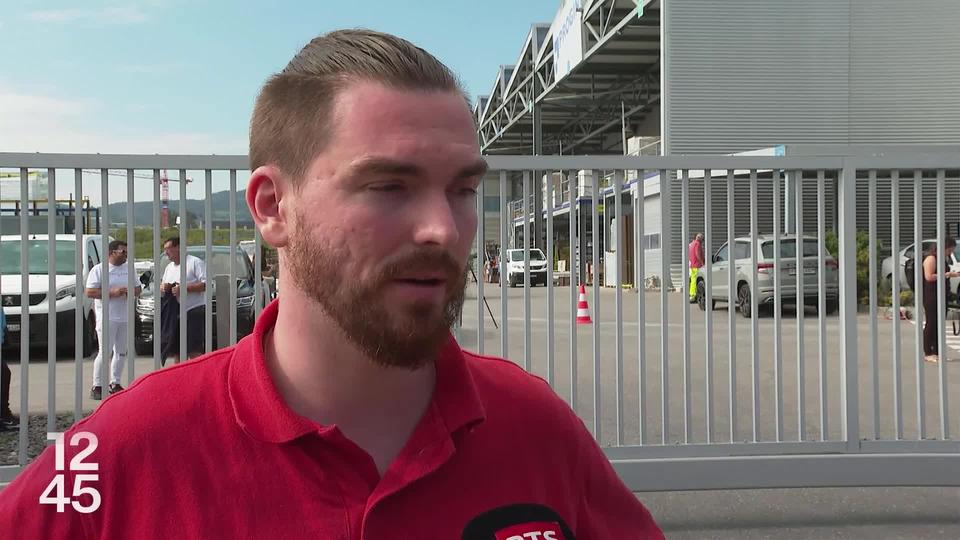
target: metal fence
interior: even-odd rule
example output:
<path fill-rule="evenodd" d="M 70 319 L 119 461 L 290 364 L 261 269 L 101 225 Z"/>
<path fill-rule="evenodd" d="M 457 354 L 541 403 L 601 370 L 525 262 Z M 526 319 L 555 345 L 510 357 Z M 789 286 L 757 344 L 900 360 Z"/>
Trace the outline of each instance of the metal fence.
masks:
<path fill-rule="evenodd" d="M 499 289 L 499 324 L 491 330 L 484 319 L 495 314 L 485 301 L 491 285 L 477 279 L 475 300 L 457 334 L 469 347 L 506 356 L 545 378 L 585 421 L 627 484 L 637 491 L 787 487 L 960 485 L 960 441 L 949 395 L 960 383 L 945 361 L 927 366 L 920 350 L 922 319 L 915 326 L 916 351 L 905 353 L 900 317 L 879 323 L 876 235 L 879 224 L 872 205 L 869 232 L 869 314 L 858 307 L 856 206 L 873 203 L 878 177 L 915 184 L 915 240 L 923 241 L 920 216 L 935 204 L 939 239 L 946 238 L 943 196 L 924 205 L 919 195 L 923 175 L 936 177 L 939 193 L 959 188 L 960 157 L 910 155 L 860 158 L 577 156 L 558 157 L 492 156 L 486 159 L 499 180 L 500 246 L 507 247 L 521 211 L 524 251 L 522 327 L 511 324 L 508 287 Z M 623 288 L 626 238 L 632 238 L 632 274 L 645 276 L 643 196 L 625 177 L 643 178 L 655 170 L 661 179 L 662 239 L 669 239 L 670 197 L 682 197 L 682 237 L 689 240 L 690 186 L 694 180 L 726 189 L 720 198 L 715 189 L 703 190 L 707 246 L 718 235 L 733 239 L 745 216 L 749 223 L 749 257 L 726 264 L 725 276 L 713 273 L 713 255 L 708 253 L 703 274 L 703 314 L 665 286 L 652 293 L 635 286 L 630 307 Z M 102 245 L 106 247 L 110 230 L 108 178 L 112 169 L 126 171 L 127 200 L 133 200 L 137 173 L 147 171 L 152 182 L 153 270 L 160 273 L 160 170 L 205 172 L 205 257 L 211 259 L 211 179 L 214 174 L 229 174 L 230 216 L 230 284 L 236 284 L 236 178 L 247 166 L 246 156 L 164 156 L 0 154 L 0 169 L 20 170 L 26 200 L 28 172 L 38 169 L 48 170 L 50 198 L 56 197 L 57 169 L 74 170 L 75 196 L 81 198 L 83 169 L 101 170 Z M 579 171 L 592 171 L 591 178 L 611 178 L 616 201 L 630 192 L 635 203 L 611 205 L 619 232 L 612 244 L 616 258 L 616 286 L 604 290 L 595 278 L 590 286 L 591 326 L 577 325 L 578 289 L 583 280 L 575 246 L 583 234 L 600 237 L 599 181 L 589 185 L 590 230 L 585 231 L 572 210 L 580 205 Z M 546 182 L 546 283 L 543 320 L 535 322 L 530 258 L 532 205 L 510 205 L 508 184 L 516 177 L 523 184 L 522 200 L 529 201 L 544 175 L 566 174 L 567 231 L 554 228 L 556 182 Z M 816 238 L 815 292 L 806 291 L 803 276 L 808 264 L 799 245 L 793 259 L 782 254 L 784 198 L 797 206 L 791 234 Z M 833 176 L 838 181 L 837 253 L 827 253 L 824 179 Z M 79 308 L 74 315 L 75 415 L 83 415 L 83 318 Z M 554 281 L 557 237 L 568 238 L 569 294 L 557 299 Z M 783 299 L 812 297 L 818 312 L 814 326 L 806 323 L 803 308 L 785 320 Z M 48 430 L 52 432 L 56 404 L 56 347 L 48 347 Z M 28 409 L 29 346 L 20 346 L 20 410 L 24 420 Z M 762 272 L 773 280 L 773 318 L 761 314 L 756 288 Z M 70 289 L 80 307 L 83 294 L 80 223 L 76 224 L 76 283 Z M 725 285 L 728 295 L 726 328 L 715 325 L 714 291 Z M 26 463 L 27 429 L 21 422 L 19 465 L 0 469 L 0 483 Z M 230 343 L 237 335 L 237 287 L 229 286 Z M 752 293 L 742 306 L 750 316 L 738 322 L 733 293 L 745 284 Z M 759 230 L 758 207 L 771 203 L 774 217 L 771 230 Z M 212 292 L 206 290 L 206 348 L 212 349 Z M 713 231 L 711 213 L 722 206 L 728 208 L 726 230 Z M 940 321 L 946 323 L 948 284 L 941 279 L 938 293 Z M 58 285 L 49 271 L 47 314 L 56 311 Z M 758 247 L 766 237 L 774 243 L 772 264 L 765 265 Z M 256 315 L 262 306 L 260 261 L 254 267 Z M 837 269 L 837 297 L 828 297 L 828 267 Z M 817 224 L 804 224 L 804 204 L 817 204 Z M 31 306 L 28 278 L 23 272 L 20 306 Z M 48 317 L 47 341 L 57 343 L 57 317 Z M 772 183 L 772 201 L 758 199 L 758 184 Z M 133 205 L 127 205 L 126 236 L 134 239 Z M 751 200 L 735 200 L 735 187 L 747 182 Z M 31 316 L 20 318 L 20 333 L 29 344 Z M 187 216 L 185 183 L 180 184 L 179 214 Z M 665 254 L 659 262 L 661 276 L 668 276 L 673 262 Z M 893 279 L 893 313 L 899 313 L 899 280 Z M 522 354 L 511 354 L 511 338 L 522 334 Z M 868 183 L 869 200 L 857 200 L 857 183 Z M 889 216 L 894 240 L 899 236 L 900 213 Z M 482 219 L 477 236 L 478 254 L 487 246 Z M 602 268 L 599 248 L 589 254 L 592 269 Z M 137 317 L 133 296 L 127 296 L 127 320 Z M 159 302 L 153 304 L 154 337 L 159 335 Z M 181 307 L 180 350 L 185 351 L 185 316 Z M 186 254 L 187 224 L 183 218 L 178 231 Z M 159 368 L 159 339 L 153 339 L 154 370 Z M 501 284 L 508 274 L 508 261 L 500 257 Z M 840 316 L 828 316 L 828 302 L 836 302 Z M 626 321 L 624 307 L 636 308 L 636 317 Z M 582 333 L 589 334 L 589 349 L 581 352 Z M 946 335 L 939 333 L 939 350 L 947 351 Z M 913 384 L 907 400 L 904 380 L 911 375 Z M 28 267 L 27 250 L 21 250 L 21 268 Z M 132 361 L 128 363 L 127 381 L 135 379 Z M 55 262 L 54 247 L 49 243 L 48 264 Z M 772 339 L 772 355 L 760 345 Z M 681 268 L 688 266 L 686 250 L 682 250 Z M 134 351 L 132 332 L 128 333 L 128 350 Z M 132 272 L 127 287 L 136 286 Z M 29 239 L 23 226 L 20 241 Z"/>

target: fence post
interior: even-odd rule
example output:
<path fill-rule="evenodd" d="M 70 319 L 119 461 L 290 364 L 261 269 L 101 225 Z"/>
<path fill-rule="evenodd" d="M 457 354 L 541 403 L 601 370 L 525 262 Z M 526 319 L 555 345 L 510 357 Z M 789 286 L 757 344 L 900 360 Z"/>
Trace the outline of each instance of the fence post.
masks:
<path fill-rule="evenodd" d="M 838 216 L 839 264 L 840 326 L 841 356 L 843 363 L 841 374 L 842 378 L 842 421 L 844 438 L 848 452 L 859 452 L 859 428 L 858 357 L 857 344 L 857 315 L 856 244 L 856 169 L 850 166 L 844 161 L 838 188 L 839 209 Z"/>

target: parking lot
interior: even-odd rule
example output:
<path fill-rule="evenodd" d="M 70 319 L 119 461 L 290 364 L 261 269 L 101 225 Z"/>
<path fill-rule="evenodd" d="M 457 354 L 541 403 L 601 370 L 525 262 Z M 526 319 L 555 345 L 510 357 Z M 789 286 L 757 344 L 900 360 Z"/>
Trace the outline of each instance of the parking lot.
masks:
<path fill-rule="evenodd" d="M 592 289 L 587 288 L 593 325 L 577 325 L 577 411 L 593 429 L 593 334 L 599 330 L 601 442 L 616 445 L 616 348 L 615 289 L 601 288 L 599 306 L 594 302 Z M 645 413 L 648 443 L 659 443 L 662 435 L 661 348 L 660 292 L 645 292 Z M 669 441 L 684 441 L 684 359 L 683 294 L 668 293 L 668 347 Z M 623 373 L 625 444 L 639 444 L 638 349 L 637 292 L 623 290 Z M 706 442 L 707 386 L 705 314 L 695 305 L 690 305 L 690 398 L 691 442 Z M 719 304 L 713 314 L 713 442 L 730 441 L 728 322 L 726 304 Z M 774 318 L 768 313 L 758 321 L 758 351 L 760 440 L 776 440 Z M 797 324 L 793 307 L 785 307 L 782 317 L 782 387 L 784 440 L 798 440 L 798 395 Z M 752 347 L 750 321 L 735 313 L 737 441 L 752 440 Z M 819 320 L 814 310 L 806 310 L 804 325 L 805 440 L 817 440 L 820 435 L 820 377 Z M 567 287 L 554 287 L 554 388 L 565 400 L 570 398 L 571 365 L 570 344 L 570 293 Z M 911 321 L 901 321 L 901 395 L 905 438 L 917 438 L 915 327 Z M 893 393 L 892 320 L 880 320 L 878 326 L 878 352 L 881 438 L 895 438 Z M 839 354 L 839 322 L 836 316 L 826 317 L 826 393 L 829 438 L 840 439 L 841 358 Z M 531 288 L 530 341 L 530 370 L 546 379 L 548 375 L 548 347 L 547 288 Z M 869 315 L 858 316 L 860 409 L 861 435 L 873 438 L 873 375 L 869 344 Z M 508 289 L 508 359 L 524 365 L 524 289 Z M 48 369 L 45 349 L 34 349 L 29 371 L 29 408 L 33 412 L 45 412 L 48 400 Z M 73 410 L 76 372 L 73 358 L 61 357 L 56 364 L 56 410 Z M 928 434 L 936 434 L 939 422 L 937 365 L 923 364 Z M 477 351 L 477 288 L 469 285 L 460 338 L 464 348 Z M 484 308 L 485 326 L 484 353 L 501 355 L 501 335 Z M 88 398 L 93 357 L 84 360 L 81 387 L 84 409 L 93 410 L 98 403 Z M 498 325 L 503 327 L 500 314 L 501 288 L 487 283 L 483 290 Z M 19 410 L 21 386 L 20 367 L 13 357 L 12 406 Z M 155 370 L 153 357 L 138 356 L 133 367 L 137 377 Z M 948 379 L 953 393 L 960 391 L 960 372 L 948 368 Z M 955 431 L 960 413 L 950 416 Z M 953 349 L 948 354 L 960 359 L 960 351 Z"/>

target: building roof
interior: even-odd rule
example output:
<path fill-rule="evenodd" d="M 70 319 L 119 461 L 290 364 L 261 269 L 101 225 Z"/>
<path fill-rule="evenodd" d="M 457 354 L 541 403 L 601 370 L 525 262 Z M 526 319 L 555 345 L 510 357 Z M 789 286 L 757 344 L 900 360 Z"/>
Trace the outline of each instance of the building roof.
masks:
<path fill-rule="evenodd" d="M 481 147 L 485 154 L 585 154 L 622 153 L 621 112 L 627 117 L 628 135 L 659 135 L 659 126 L 647 133 L 638 125 L 659 113 L 660 76 L 660 0 L 641 0 L 642 16 L 638 10 L 638 0 L 566 0 L 558 11 L 553 24 L 533 24 L 515 63 L 500 66 L 490 93 L 478 98 L 475 107 Z M 534 117 L 537 110 L 541 113 L 542 139 L 538 153 L 534 146 Z M 582 44 L 582 61 L 577 56 L 578 44 Z M 564 25 L 564 20 L 573 20 L 574 26 Z M 574 12 L 577 3 L 581 9 Z"/>

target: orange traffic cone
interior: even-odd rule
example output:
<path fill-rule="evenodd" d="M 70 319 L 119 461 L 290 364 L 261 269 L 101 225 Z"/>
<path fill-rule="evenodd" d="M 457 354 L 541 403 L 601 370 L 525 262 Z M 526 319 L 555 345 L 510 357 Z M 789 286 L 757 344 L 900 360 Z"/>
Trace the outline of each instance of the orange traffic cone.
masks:
<path fill-rule="evenodd" d="M 592 320 L 589 313 L 589 308 L 585 288 L 583 284 L 580 284 L 579 289 L 579 294 L 577 314 L 577 324 L 592 324 Z"/>

